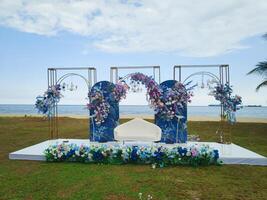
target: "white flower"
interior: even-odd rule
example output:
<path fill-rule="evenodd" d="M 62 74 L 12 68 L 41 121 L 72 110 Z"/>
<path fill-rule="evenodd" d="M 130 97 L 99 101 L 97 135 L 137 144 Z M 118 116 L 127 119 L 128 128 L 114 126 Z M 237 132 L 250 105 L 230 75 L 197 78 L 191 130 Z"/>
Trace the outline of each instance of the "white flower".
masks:
<path fill-rule="evenodd" d="M 155 169 L 156 168 L 156 164 L 154 162 L 152 165 L 152 169 Z"/>

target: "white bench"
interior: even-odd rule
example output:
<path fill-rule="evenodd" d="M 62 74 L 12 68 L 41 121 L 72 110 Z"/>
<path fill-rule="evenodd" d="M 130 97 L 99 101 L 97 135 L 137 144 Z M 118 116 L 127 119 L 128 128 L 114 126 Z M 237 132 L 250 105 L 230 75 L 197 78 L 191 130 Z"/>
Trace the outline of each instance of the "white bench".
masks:
<path fill-rule="evenodd" d="M 140 118 L 136 118 L 134 119 L 129 121 L 116 127 L 114 130 L 114 139 L 118 141 L 138 141 L 153 142 L 160 141 L 161 139 L 161 128 L 156 125 Z"/>

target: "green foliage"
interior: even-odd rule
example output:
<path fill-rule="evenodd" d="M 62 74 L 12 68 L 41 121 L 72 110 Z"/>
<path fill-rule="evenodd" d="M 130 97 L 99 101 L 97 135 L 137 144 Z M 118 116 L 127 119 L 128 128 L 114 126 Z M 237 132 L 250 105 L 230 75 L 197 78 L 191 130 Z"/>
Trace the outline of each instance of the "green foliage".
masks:
<path fill-rule="evenodd" d="M 259 75 L 263 77 L 263 81 L 256 87 L 256 91 L 259 91 L 260 88 L 265 87 L 267 86 L 267 61 L 261 61 L 263 62 L 259 62 L 256 66 L 256 68 L 252 69 L 249 73 L 248 71 L 249 76 L 250 74 L 254 74 Z M 266 39 L 267 39 L 267 33 L 262 36 Z"/>

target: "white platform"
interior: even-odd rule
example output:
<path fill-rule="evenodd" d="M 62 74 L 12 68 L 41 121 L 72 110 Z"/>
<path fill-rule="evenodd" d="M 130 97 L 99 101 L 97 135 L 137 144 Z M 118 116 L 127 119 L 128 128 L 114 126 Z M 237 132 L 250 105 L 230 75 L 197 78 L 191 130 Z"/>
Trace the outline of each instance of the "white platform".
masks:
<path fill-rule="evenodd" d="M 219 150 L 219 155 L 224 164 L 241 164 L 256 165 L 260 165 L 267 166 L 267 158 L 249 150 L 234 144 L 221 144 L 213 142 L 189 142 L 185 144 L 178 144 L 183 147 L 189 146 L 188 147 L 195 145 L 208 145 L 212 148 Z M 22 160 L 30 160 L 45 161 L 45 157 L 43 153 L 46 148 L 50 145 L 64 142 L 73 143 L 79 145 L 83 144 L 87 145 L 92 144 L 98 144 L 95 142 L 91 142 L 87 139 L 57 139 L 55 140 L 48 140 L 38 144 L 16 151 L 9 154 L 9 159 Z M 134 145 L 150 145 L 154 143 L 149 142 L 128 142 L 125 144 Z M 170 147 L 177 145 L 177 144 L 172 144 L 156 143 L 159 145 Z M 114 144 L 119 144 L 116 142 L 103 143 L 111 145 Z"/>

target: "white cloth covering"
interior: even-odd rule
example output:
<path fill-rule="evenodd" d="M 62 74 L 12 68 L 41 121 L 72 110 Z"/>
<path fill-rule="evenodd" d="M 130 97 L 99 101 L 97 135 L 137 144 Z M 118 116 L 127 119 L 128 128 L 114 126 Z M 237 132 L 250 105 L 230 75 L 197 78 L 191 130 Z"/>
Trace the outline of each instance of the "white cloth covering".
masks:
<path fill-rule="evenodd" d="M 150 142 L 160 141 L 161 137 L 161 128 L 156 125 L 140 118 L 136 118 L 134 119 L 129 121 L 116 127 L 114 130 L 114 139 L 118 141 L 152 141 Z"/>

